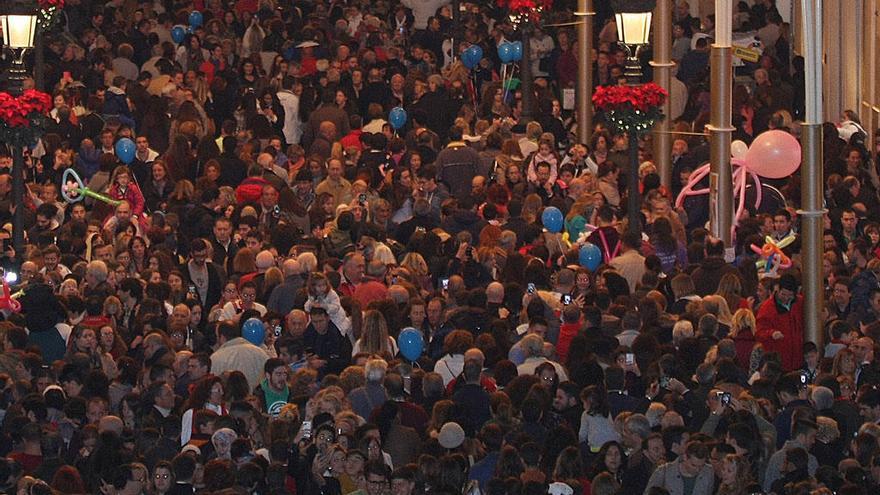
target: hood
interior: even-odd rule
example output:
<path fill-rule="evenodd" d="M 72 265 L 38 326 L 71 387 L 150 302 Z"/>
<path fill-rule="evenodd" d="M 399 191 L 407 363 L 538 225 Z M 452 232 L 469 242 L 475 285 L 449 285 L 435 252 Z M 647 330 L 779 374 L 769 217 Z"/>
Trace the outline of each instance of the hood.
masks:
<path fill-rule="evenodd" d="M 113 86 L 109 86 L 106 91 L 113 94 L 121 96 L 125 96 L 125 91 L 118 87 Z"/>

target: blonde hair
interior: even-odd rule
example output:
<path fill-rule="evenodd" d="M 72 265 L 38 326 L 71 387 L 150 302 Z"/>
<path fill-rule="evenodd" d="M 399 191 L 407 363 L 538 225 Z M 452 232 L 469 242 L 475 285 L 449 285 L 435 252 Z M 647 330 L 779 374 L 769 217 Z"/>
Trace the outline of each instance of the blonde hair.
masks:
<path fill-rule="evenodd" d="M 731 319 L 731 336 L 736 336 L 742 330 L 747 329 L 754 335 L 756 328 L 756 320 L 752 311 L 748 309 L 740 309 L 736 311 Z"/>
<path fill-rule="evenodd" d="M 413 275 L 419 277 L 427 275 L 429 270 L 426 262 L 420 253 L 410 252 L 405 255 L 399 266 L 407 269 Z"/>
<path fill-rule="evenodd" d="M 702 299 L 703 303 L 703 308 L 709 313 L 714 315 L 720 323 L 731 324 L 732 316 L 726 300 L 721 295 L 707 295 Z"/>

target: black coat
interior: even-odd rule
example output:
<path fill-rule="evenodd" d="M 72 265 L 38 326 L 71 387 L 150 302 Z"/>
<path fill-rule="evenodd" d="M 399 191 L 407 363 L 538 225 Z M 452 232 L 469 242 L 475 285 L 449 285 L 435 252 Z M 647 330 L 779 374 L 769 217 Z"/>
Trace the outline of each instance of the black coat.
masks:
<path fill-rule="evenodd" d="M 328 321 L 328 327 L 325 333 L 321 334 L 317 332 L 312 324 L 308 326 L 303 335 L 303 343 L 307 351 L 312 352 L 321 359 L 328 363 L 320 370 L 321 375 L 330 374 L 338 374 L 350 364 L 352 347 L 348 338 L 342 335 L 338 329 L 333 323 Z"/>

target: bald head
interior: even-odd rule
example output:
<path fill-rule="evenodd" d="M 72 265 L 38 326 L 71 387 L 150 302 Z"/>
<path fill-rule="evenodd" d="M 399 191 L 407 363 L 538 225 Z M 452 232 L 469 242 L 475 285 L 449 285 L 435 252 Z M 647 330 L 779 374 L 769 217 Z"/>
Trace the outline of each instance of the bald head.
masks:
<path fill-rule="evenodd" d="M 302 310 L 294 309 L 286 316 L 286 325 L 291 337 L 295 338 L 301 338 L 307 327 L 309 322 L 307 314 Z"/>
<path fill-rule="evenodd" d="M 123 433 L 124 425 L 123 421 L 117 416 L 108 415 L 101 418 L 98 423 L 97 428 L 99 434 L 106 432 L 112 432 L 120 436 Z"/>
<path fill-rule="evenodd" d="M 366 271 L 367 275 L 374 278 L 381 279 L 385 276 L 387 268 L 385 264 L 381 260 L 377 259 L 373 259 L 368 265 Z"/>
<path fill-rule="evenodd" d="M 274 161 L 273 156 L 268 153 L 260 153 L 257 158 L 257 162 L 262 168 L 267 169 L 272 168 Z"/>
<path fill-rule="evenodd" d="M 501 283 L 497 282 L 491 282 L 487 287 L 486 292 L 487 302 L 491 304 L 501 304 L 504 299 L 504 287 Z"/>
<path fill-rule="evenodd" d="M 284 261 L 282 266 L 282 270 L 284 277 L 292 277 L 300 274 L 301 270 L 300 263 L 295 259 L 288 259 Z"/>
<path fill-rule="evenodd" d="M 403 286 L 397 285 L 392 285 L 388 290 L 388 295 L 396 304 L 401 305 L 407 304 L 409 301 L 409 292 Z"/>
<path fill-rule="evenodd" d="M 464 352 L 464 361 L 473 360 L 479 362 L 480 366 L 483 367 L 485 362 L 485 356 L 483 352 L 478 348 L 471 348 Z"/>

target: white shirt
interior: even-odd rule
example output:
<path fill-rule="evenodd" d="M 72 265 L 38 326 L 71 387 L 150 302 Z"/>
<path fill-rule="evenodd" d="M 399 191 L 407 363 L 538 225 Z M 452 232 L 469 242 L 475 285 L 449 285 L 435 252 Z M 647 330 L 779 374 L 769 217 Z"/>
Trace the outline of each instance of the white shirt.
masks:
<path fill-rule="evenodd" d="M 452 380 L 462 373 L 464 364 L 464 355 L 462 354 L 451 355 L 447 354 L 439 360 L 436 363 L 433 371 L 441 375 L 443 379 L 444 386 L 448 385 Z"/>
<path fill-rule="evenodd" d="M 283 132 L 287 143 L 292 144 L 298 144 L 302 134 L 301 123 L 299 119 L 299 111 L 300 101 L 299 97 L 292 92 L 287 90 L 282 90 L 277 93 L 279 101 L 284 109 L 285 114 Z"/>
<path fill-rule="evenodd" d="M 225 304 L 221 310 L 220 315 L 220 320 L 227 321 L 233 320 L 235 316 L 243 312 L 243 311 L 240 305 L 240 301 L 233 301 Z M 258 311 L 261 317 L 266 314 L 267 308 L 261 304 L 254 302 L 251 309 Z"/>

